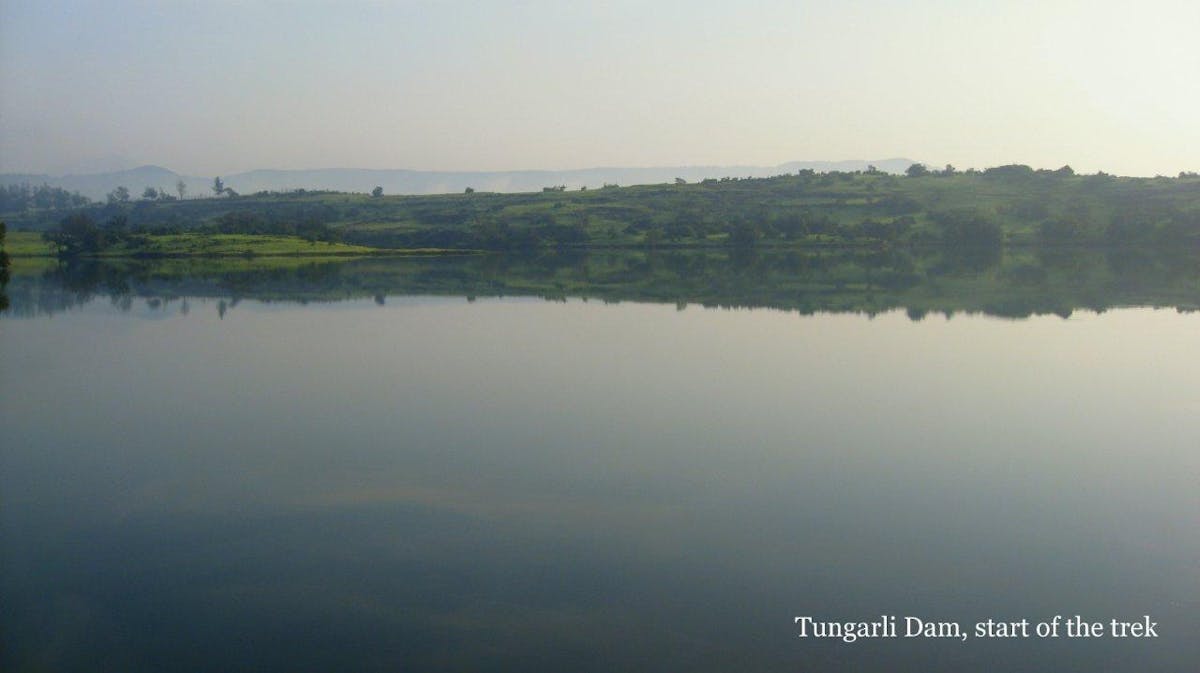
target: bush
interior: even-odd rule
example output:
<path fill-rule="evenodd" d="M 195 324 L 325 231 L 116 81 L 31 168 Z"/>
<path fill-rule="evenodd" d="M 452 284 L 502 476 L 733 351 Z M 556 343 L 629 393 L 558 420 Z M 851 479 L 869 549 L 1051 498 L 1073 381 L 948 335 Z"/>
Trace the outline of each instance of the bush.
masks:
<path fill-rule="evenodd" d="M 994 217 L 976 210 L 961 210 L 936 213 L 931 215 L 937 228 L 940 242 L 947 245 L 983 247 L 997 247 L 1003 242 L 1003 231 Z"/>

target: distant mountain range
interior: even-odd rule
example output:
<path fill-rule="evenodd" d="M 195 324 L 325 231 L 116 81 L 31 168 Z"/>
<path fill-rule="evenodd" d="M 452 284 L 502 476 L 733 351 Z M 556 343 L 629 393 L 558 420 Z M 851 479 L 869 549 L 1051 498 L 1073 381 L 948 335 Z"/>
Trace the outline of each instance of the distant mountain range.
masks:
<path fill-rule="evenodd" d="M 281 191 L 301 188 L 355 192 L 368 192 L 378 185 L 388 194 L 418 194 L 459 193 L 469 187 L 478 191 L 507 192 L 541 191 L 542 187 L 564 185 L 569 189 L 601 187 L 605 184 L 631 185 L 664 183 L 679 178 L 692 182 L 710 178 L 735 177 L 766 177 L 811 169 L 818 172 L 865 170 L 869 165 L 885 172 L 901 173 L 914 162 L 903 157 L 873 161 L 800 161 L 771 166 L 688 166 L 632 168 L 610 167 L 564 170 L 486 171 L 459 172 L 361 169 L 258 170 L 221 176 L 225 185 L 243 194 L 264 190 Z M 165 168 L 148 165 L 127 170 L 63 176 L 12 173 L 0 174 L 0 184 L 46 184 L 78 192 L 92 199 L 101 199 L 118 186 L 126 186 L 136 199 L 149 186 L 175 194 L 177 181 L 183 180 L 188 196 L 210 195 L 214 177 L 185 176 Z"/>

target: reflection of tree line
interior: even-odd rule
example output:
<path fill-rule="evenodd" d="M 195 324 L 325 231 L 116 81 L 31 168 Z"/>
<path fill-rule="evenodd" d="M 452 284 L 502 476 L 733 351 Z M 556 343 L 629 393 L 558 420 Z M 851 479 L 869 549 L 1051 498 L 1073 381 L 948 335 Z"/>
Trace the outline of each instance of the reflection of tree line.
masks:
<path fill-rule="evenodd" d="M 368 298 L 384 304 L 388 295 L 423 294 L 475 297 L 534 296 L 557 300 L 580 297 L 610 301 L 641 301 L 719 307 L 765 307 L 802 312 L 880 312 L 904 308 L 914 320 L 931 313 L 977 312 L 1012 317 L 1136 305 L 1167 306 L 1189 311 L 1200 307 L 1200 270 L 1192 254 L 1122 248 L 1064 248 L 1035 251 L 980 248 L 921 252 L 905 251 L 664 251 L 522 255 L 486 255 L 457 258 L 373 259 L 318 263 L 298 267 L 223 271 L 196 266 L 182 272 L 154 262 L 118 264 L 83 260 L 59 265 L 39 276 L 17 276 L 10 285 L 13 315 L 53 314 L 104 296 L 122 309 L 131 309 L 135 300 L 146 300 L 149 310 L 167 310 L 185 297 L 216 297 L 221 315 L 244 299 L 303 303 Z"/>
<path fill-rule="evenodd" d="M 0 220 L 0 311 L 4 311 L 8 309 L 9 305 L 9 300 L 6 293 L 6 287 L 10 279 L 10 260 L 4 246 L 6 234 L 6 223 Z"/>

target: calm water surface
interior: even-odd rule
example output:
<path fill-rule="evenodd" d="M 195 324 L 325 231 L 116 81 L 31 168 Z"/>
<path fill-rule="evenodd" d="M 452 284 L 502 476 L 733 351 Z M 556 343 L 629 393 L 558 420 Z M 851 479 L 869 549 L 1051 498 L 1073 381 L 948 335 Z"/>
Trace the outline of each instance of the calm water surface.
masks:
<path fill-rule="evenodd" d="M 332 670 L 695 671 L 1046 670 L 1195 671 L 1200 658 L 1200 314 L 1138 308 L 1013 320 L 958 315 L 913 321 L 898 311 L 876 316 L 709 309 L 658 304 L 395 296 L 307 305 L 244 301 L 231 308 L 203 298 L 121 309 L 100 298 L 60 314 L 0 319 L 0 638 L 0 669 L 16 671 L 328 671 Z M 1097 621 L 1153 615 L 1158 640 L 878 640 L 853 643 L 798 639 L 793 616 L 862 621 L 882 614 L 974 621 L 1082 615 Z"/>

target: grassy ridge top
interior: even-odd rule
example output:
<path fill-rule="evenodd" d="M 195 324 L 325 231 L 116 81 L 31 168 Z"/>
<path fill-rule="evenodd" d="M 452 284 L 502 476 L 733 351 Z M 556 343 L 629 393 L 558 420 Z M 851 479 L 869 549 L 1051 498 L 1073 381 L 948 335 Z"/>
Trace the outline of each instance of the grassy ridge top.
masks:
<path fill-rule="evenodd" d="M 432 196 L 390 196 L 300 191 L 177 201 L 135 201 L 91 206 L 83 210 L 100 222 L 120 217 L 133 227 L 166 234 L 202 230 L 217 233 L 270 233 L 284 229 L 331 231 L 347 243 L 390 248 L 501 249 L 551 247 L 818 245 L 1109 243 L 1179 244 L 1200 242 L 1200 179 L 1190 174 L 1176 178 L 1126 178 L 1101 174 L 1081 176 L 1068 171 L 1036 171 L 1025 166 L 1005 166 L 981 172 L 930 173 L 911 177 L 868 172 L 782 175 L 774 178 L 708 180 L 700 182 L 569 191 L 551 185 L 544 192 L 516 194 L 474 193 Z M 47 229 L 56 225 L 63 212 L 28 211 L 5 216 L 13 228 Z"/>

